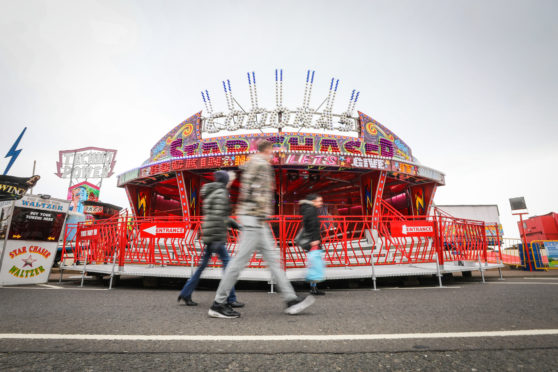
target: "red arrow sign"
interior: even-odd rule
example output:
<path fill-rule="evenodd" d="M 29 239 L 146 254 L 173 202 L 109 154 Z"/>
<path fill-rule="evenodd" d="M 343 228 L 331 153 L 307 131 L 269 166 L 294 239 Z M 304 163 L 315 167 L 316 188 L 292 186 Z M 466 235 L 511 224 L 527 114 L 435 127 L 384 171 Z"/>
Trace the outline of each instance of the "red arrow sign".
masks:
<path fill-rule="evenodd" d="M 157 223 L 144 223 L 140 224 L 140 238 L 184 238 L 186 231 L 186 223 L 159 222 Z"/>
<path fill-rule="evenodd" d="M 409 237 L 430 236 L 434 236 L 434 227 L 433 222 L 427 221 L 392 221 L 391 224 L 391 235 L 394 237 Z"/>

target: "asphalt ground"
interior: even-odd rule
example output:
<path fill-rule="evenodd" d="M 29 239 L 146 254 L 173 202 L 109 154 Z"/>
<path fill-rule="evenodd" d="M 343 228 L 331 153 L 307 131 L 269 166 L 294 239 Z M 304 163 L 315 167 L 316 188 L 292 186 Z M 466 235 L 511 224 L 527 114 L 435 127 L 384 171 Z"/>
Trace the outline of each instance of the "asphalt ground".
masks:
<path fill-rule="evenodd" d="M 266 369 L 271 371 L 316 370 L 324 371 L 347 370 L 511 370 L 558 371 L 558 273 L 505 272 L 502 282 L 494 272 L 487 274 L 487 284 L 482 284 L 479 277 L 446 279 L 444 288 L 437 288 L 432 277 L 416 281 L 384 280 L 379 283 L 380 291 L 371 291 L 369 281 L 344 281 L 323 284 L 329 288 L 308 311 L 297 316 L 283 315 L 284 304 L 278 294 L 269 294 L 265 285 L 241 283 L 237 297 L 247 305 L 238 319 L 212 319 L 207 316 L 217 282 L 203 280 L 193 296 L 200 306 L 188 307 L 175 303 L 181 283 L 171 281 L 147 282 L 135 279 L 122 279 L 114 289 L 107 290 L 105 281 L 87 279 L 84 288 L 79 288 L 79 276 L 67 272 L 62 283 L 53 281 L 46 285 L 0 288 L 0 370 L 152 370 L 204 370 L 215 369 L 249 371 Z M 529 335 L 511 336 L 502 333 L 488 333 L 470 337 L 470 332 L 497 332 L 502 331 L 525 331 Z M 264 336 L 290 335 L 288 340 L 272 340 Z M 99 340 L 83 339 L 84 335 L 102 335 Z M 555 330 L 554 334 L 542 335 L 536 330 Z M 49 334 L 56 339 L 40 339 L 38 334 Z M 305 291 L 305 285 L 297 284 L 299 292 Z M 319 339 L 307 340 L 300 336 L 311 336 Z M 76 340 L 59 335 L 75 335 Z M 131 340 L 118 339 L 127 334 Z M 353 335 L 369 337 L 361 340 Z M 159 339 L 165 334 L 171 339 Z"/>

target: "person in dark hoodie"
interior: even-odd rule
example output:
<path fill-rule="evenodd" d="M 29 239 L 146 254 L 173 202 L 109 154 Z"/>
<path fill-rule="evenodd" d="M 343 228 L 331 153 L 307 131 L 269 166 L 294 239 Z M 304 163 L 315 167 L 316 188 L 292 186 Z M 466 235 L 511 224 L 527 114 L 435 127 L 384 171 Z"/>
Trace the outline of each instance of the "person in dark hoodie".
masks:
<path fill-rule="evenodd" d="M 213 253 L 217 253 L 223 264 L 223 269 L 226 267 L 230 259 L 226 246 L 228 228 L 239 229 L 239 225 L 230 217 L 232 209 L 230 203 L 228 189 L 234 180 L 234 173 L 228 173 L 224 171 L 218 171 L 214 173 L 214 182 L 206 184 L 202 187 L 200 194 L 203 202 L 202 240 L 205 245 L 203 256 L 200 265 L 194 274 L 186 283 L 178 297 L 178 302 L 184 301 L 187 306 L 195 306 L 198 304 L 192 300 L 191 296 L 197 285 L 203 271 L 206 267 Z M 236 294 L 233 287 L 227 299 L 227 305 L 235 308 L 244 307 L 243 303 L 237 301 Z"/>
<path fill-rule="evenodd" d="M 325 293 L 317 288 L 317 282 L 322 281 L 324 265 L 323 262 L 320 244 L 321 244 L 321 225 L 318 212 L 323 205 L 323 198 L 316 194 L 309 194 L 306 198 L 299 201 L 300 207 L 300 213 L 303 217 L 302 226 L 304 230 L 304 234 L 310 238 L 310 246 L 308 250 L 308 260 L 313 262 L 309 262 L 309 271 L 307 275 L 307 280 L 309 281 L 311 289 L 310 292 L 313 295 L 325 295 Z M 319 255 L 315 254 L 315 250 L 320 250 Z"/>

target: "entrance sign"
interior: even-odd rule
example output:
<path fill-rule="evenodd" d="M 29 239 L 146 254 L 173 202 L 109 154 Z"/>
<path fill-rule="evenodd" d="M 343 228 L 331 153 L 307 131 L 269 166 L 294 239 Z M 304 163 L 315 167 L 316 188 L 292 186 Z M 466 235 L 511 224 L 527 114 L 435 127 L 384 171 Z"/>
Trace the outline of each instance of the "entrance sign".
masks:
<path fill-rule="evenodd" d="M 186 231 L 186 223 L 180 223 L 160 222 L 158 223 L 144 223 L 140 224 L 140 238 L 184 238 Z"/>
<path fill-rule="evenodd" d="M 395 221 L 391 223 L 391 235 L 394 237 L 417 237 L 434 236 L 434 226 L 433 222 L 427 221 Z"/>
<path fill-rule="evenodd" d="M 0 285 L 12 285 L 46 283 L 56 254 L 59 239 L 65 223 L 69 202 L 57 199 L 43 199 L 39 197 L 30 195 L 12 202 L 12 207 L 9 211 L 10 216 L 4 216 L 9 220 L 4 224 L 6 228 L 5 239 L 2 243 L 3 249 L 0 258 Z"/>

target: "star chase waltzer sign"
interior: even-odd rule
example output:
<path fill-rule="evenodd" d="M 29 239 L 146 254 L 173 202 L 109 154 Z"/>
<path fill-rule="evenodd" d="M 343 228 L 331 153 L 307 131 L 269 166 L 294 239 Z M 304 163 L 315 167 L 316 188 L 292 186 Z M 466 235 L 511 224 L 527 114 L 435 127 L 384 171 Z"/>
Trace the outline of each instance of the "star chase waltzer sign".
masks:
<path fill-rule="evenodd" d="M 14 285 L 23 284 L 46 283 L 55 257 L 60 237 L 63 230 L 69 205 L 68 201 L 56 199 L 45 199 L 35 196 L 28 195 L 19 200 L 0 203 L 0 209 L 5 222 L 0 227 L 0 236 L 4 238 L 2 243 L 4 247 L 0 256 L 0 285 Z"/>

